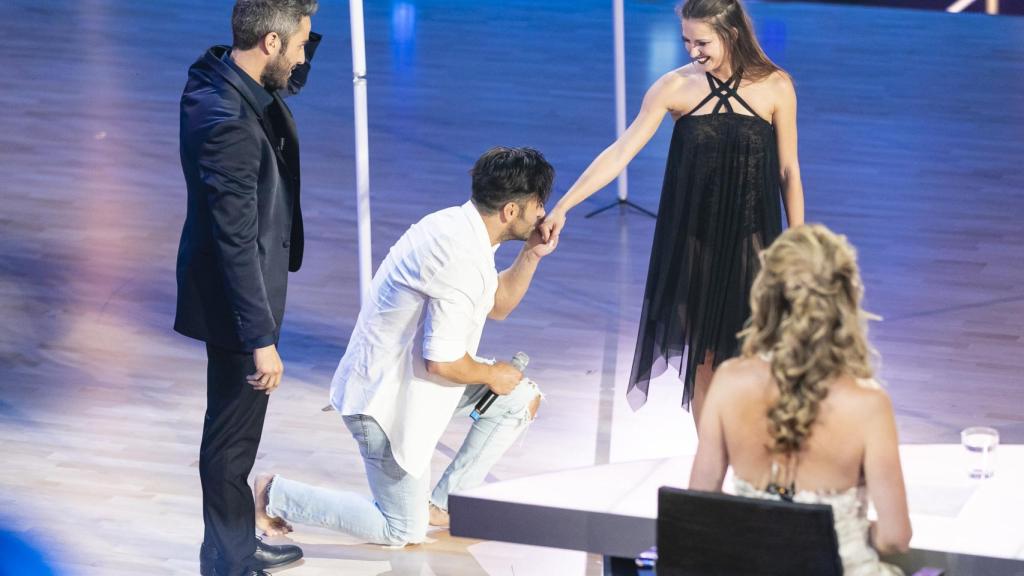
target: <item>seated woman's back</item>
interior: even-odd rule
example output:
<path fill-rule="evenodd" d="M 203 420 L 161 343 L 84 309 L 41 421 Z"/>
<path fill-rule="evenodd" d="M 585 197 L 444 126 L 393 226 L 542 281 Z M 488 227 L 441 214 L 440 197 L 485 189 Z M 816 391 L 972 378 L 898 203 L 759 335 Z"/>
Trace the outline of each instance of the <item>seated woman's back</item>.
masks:
<path fill-rule="evenodd" d="M 724 364 L 716 376 L 722 403 L 728 408 L 720 414 L 721 424 L 725 445 L 734 474 L 757 487 L 766 487 L 771 480 L 772 464 L 779 465 L 780 480 L 792 480 L 798 491 L 839 492 L 863 484 L 864 457 L 872 420 L 886 416 L 888 397 L 873 381 L 859 381 L 846 375 L 835 378 L 828 384 L 828 395 L 818 404 L 818 412 L 801 451 L 791 459 L 765 448 L 773 444 L 768 413 L 779 401 L 779 387 L 772 379 L 769 362 L 760 357 L 734 359 Z"/>
<path fill-rule="evenodd" d="M 700 416 L 699 444 L 690 479 L 691 489 L 720 491 L 728 466 L 733 466 L 737 494 L 832 504 L 844 565 L 850 573 L 878 573 L 880 564 L 868 541 L 883 552 L 907 549 L 911 535 L 894 415 L 888 395 L 874 382 L 866 331 L 867 314 L 859 307 L 863 292 L 854 251 L 843 238 L 818 225 L 793 227 L 782 234 L 761 254 L 762 266 L 751 290 L 751 321 L 742 334 L 742 356 L 723 363 L 714 376 Z M 879 522 L 870 528 L 866 516 L 866 495 L 874 502 Z"/>

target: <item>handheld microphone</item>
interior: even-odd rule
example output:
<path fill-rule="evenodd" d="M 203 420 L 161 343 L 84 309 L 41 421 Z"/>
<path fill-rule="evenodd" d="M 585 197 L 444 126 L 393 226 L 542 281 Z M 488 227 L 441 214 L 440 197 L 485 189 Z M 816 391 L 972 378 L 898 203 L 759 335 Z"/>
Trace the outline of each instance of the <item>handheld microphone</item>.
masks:
<path fill-rule="evenodd" d="M 475 407 L 470 416 L 474 421 L 478 421 L 481 417 L 499 396 L 490 389 L 478 402 Z M 515 354 L 511 361 L 512 366 L 521 372 L 524 372 L 529 362 L 529 356 L 521 351 Z"/>

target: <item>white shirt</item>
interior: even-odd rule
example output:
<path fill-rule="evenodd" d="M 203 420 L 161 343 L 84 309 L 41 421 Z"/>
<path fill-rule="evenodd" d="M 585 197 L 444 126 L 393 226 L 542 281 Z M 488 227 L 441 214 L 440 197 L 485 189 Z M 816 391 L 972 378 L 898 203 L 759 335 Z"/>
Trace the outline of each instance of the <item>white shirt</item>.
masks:
<path fill-rule="evenodd" d="M 331 404 L 343 415 L 365 414 L 374 418 L 387 435 L 396 461 L 407 473 L 419 478 L 428 469 L 433 450 L 451 419 L 465 388 L 427 373 L 425 359 L 438 362 L 451 362 L 476 353 L 486 319 L 493 307 L 498 281 L 494 252 L 484 222 L 472 201 L 428 215 L 408 230 L 393 247 L 373 277 L 370 294 L 362 308 L 346 350 L 335 373 L 331 388 Z"/>

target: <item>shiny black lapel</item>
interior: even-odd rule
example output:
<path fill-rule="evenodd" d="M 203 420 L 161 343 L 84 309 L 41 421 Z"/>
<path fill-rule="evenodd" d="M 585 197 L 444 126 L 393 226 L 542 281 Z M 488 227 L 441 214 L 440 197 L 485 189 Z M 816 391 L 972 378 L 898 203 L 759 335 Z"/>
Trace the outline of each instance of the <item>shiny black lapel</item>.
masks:
<path fill-rule="evenodd" d="M 275 142 L 274 133 L 270 118 L 259 108 L 257 99 L 249 89 L 248 85 L 240 78 L 235 70 L 221 59 L 229 47 L 225 46 L 216 46 L 208 51 L 205 56 L 207 64 L 229 84 L 238 91 L 259 120 L 264 132 L 271 144 L 280 165 L 291 173 L 291 166 L 298 166 L 288 162 L 285 153 L 282 149 L 280 137 Z M 284 123 L 289 131 L 284 137 L 290 142 L 297 142 L 295 125 L 290 113 L 279 96 L 274 94 L 275 105 L 281 106 L 283 111 Z M 291 147 L 297 148 L 297 144 Z"/>

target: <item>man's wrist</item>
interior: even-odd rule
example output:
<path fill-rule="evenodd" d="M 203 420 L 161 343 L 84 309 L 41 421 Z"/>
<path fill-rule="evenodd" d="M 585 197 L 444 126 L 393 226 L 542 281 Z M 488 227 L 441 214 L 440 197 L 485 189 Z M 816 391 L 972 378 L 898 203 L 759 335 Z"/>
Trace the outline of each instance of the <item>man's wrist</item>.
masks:
<path fill-rule="evenodd" d="M 243 345 L 249 350 L 253 351 L 272 345 L 276 344 L 276 339 L 275 334 L 271 333 L 244 341 Z"/>
<path fill-rule="evenodd" d="M 543 256 L 536 254 L 532 249 L 525 246 L 521 251 L 521 256 L 524 260 L 525 263 L 535 265 L 540 262 Z"/>
<path fill-rule="evenodd" d="M 493 390 L 492 383 L 494 380 L 495 373 L 496 371 L 495 364 L 484 364 L 485 368 L 484 373 L 484 380 L 482 383 L 489 388 Z"/>

